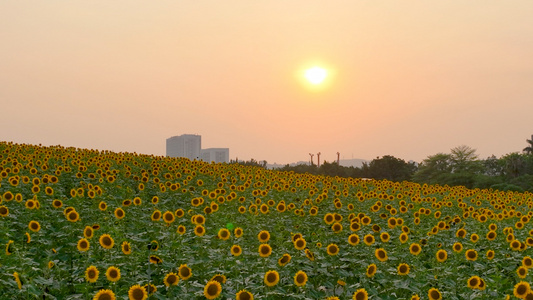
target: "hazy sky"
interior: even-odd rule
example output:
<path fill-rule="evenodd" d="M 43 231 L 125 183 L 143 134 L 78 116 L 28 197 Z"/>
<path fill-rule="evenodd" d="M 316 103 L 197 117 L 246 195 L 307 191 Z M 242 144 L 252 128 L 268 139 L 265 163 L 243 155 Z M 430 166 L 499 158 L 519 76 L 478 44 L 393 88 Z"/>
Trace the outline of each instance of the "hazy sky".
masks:
<path fill-rule="evenodd" d="M 309 159 L 308 153 L 322 152 L 322 159 L 333 161 L 338 151 L 343 158 L 371 159 L 390 154 L 406 160 L 420 161 L 426 157 L 465 144 L 477 150 L 481 158 L 521 151 L 533 132 L 533 0 L 426 1 L 368 0 L 324 1 L 301 0 L 285 1 L 136 1 L 14 1 L 0 1 L 0 140 L 34 144 L 58 145 L 164 155 L 166 138 L 186 133 L 202 135 L 202 147 L 230 147 L 230 158 L 266 160 L 270 163 L 287 163 Z M 331 74 L 320 89 L 303 82 L 302 71 L 315 65 L 327 68 Z"/>

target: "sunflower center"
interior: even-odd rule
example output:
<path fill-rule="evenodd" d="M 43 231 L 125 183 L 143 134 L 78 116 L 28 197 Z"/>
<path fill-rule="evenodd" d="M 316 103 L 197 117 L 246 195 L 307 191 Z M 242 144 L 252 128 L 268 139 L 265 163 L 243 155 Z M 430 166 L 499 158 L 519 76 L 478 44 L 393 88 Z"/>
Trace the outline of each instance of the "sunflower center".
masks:
<path fill-rule="evenodd" d="M 213 296 L 218 294 L 218 287 L 214 284 L 212 284 L 208 287 L 207 292 L 208 294 Z"/>
<path fill-rule="evenodd" d="M 297 282 L 299 283 L 303 283 L 305 280 L 305 276 L 303 274 L 299 274 L 296 279 Z"/>
<path fill-rule="evenodd" d="M 167 278 L 167 282 L 170 284 L 174 284 L 176 281 L 176 276 L 172 275 L 171 275 Z"/>
<path fill-rule="evenodd" d="M 355 295 L 355 299 L 358 300 L 365 300 L 365 294 L 361 292 L 359 292 Z"/>
<path fill-rule="evenodd" d="M 142 289 L 140 288 L 136 288 L 138 289 L 133 290 L 132 297 L 133 295 L 133 299 L 140 300 L 144 298 L 144 293 Z"/>
<path fill-rule="evenodd" d="M 112 299 L 110 295 L 108 294 L 103 294 L 99 296 L 98 300 L 110 300 Z"/>

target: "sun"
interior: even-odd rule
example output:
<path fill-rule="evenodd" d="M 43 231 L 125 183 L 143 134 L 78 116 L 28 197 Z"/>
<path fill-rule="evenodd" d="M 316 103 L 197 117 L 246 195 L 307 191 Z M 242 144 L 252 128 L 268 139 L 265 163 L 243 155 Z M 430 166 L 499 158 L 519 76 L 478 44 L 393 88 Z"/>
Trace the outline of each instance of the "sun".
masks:
<path fill-rule="evenodd" d="M 305 76 L 307 80 L 311 83 L 315 85 L 317 85 L 323 82 L 328 75 L 328 73 L 325 69 L 315 66 L 305 71 Z"/>

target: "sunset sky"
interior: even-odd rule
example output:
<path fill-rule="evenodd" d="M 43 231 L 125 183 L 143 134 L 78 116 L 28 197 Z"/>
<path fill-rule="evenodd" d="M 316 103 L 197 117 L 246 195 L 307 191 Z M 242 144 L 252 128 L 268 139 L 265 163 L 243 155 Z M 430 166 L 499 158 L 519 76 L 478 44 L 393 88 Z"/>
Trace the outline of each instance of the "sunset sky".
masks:
<path fill-rule="evenodd" d="M 416 161 L 463 144 L 476 148 L 480 158 L 522 151 L 533 132 L 533 0 L 435 1 L 420 0 L 272 1 L 239 0 L 231 1 L 12 1 L 0 1 L 0 140 L 22 143 L 65 146 L 164 155 L 166 138 L 186 133 L 202 135 L 202 148 L 230 147 L 230 158 L 266 160 L 270 163 L 287 163 L 309 160 L 309 153 L 322 152 L 322 159 L 333 161 L 339 151 L 342 158 L 372 159 L 385 154 Z M 321 85 L 313 86 L 305 81 L 303 71 L 315 65 L 328 70 L 328 77 Z"/>

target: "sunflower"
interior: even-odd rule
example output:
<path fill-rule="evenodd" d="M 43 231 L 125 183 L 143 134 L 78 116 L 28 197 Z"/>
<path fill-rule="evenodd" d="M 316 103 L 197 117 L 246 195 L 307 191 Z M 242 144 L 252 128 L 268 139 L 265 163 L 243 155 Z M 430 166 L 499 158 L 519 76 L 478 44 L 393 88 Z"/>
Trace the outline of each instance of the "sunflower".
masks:
<path fill-rule="evenodd" d="M 383 242 L 385 243 L 389 241 L 390 239 L 390 234 L 386 232 L 382 232 L 380 235 L 380 237 L 382 241 Z"/>
<path fill-rule="evenodd" d="M 165 211 L 167 212 L 163 213 L 163 217 L 162 215 L 163 220 L 166 224 L 170 224 L 174 222 L 175 220 L 175 218 L 174 213 L 173 213 L 170 211 Z"/>
<path fill-rule="evenodd" d="M 233 256 L 240 256 L 242 253 L 242 248 L 238 245 L 234 245 L 232 246 L 230 251 Z"/>
<path fill-rule="evenodd" d="M 180 208 L 181 209 L 177 209 L 174 213 L 177 218 L 182 218 L 185 214 L 184 210 Z M 153 204 L 153 201 L 152 202 Z"/>
<path fill-rule="evenodd" d="M 91 239 L 93 237 L 94 231 L 92 227 L 90 226 L 86 226 L 84 229 L 83 233 L 85 238 L 87 239 Z"/>
<path fill-rule="evenodd" d="M 217 281 L 222 284 L 226 283 L 227 279 L 225 275 L 221 274 L 217 274 L 215 275 L 210 279 L 216 281 Z"/>
<path fill-rule="evenodd" d="M 77 222 L 79 219 L 79 214 L 74 210 L 70 211 L 67 215 L 67 220 L 71 222 Z"/>
<path fill-rule="evenodd" d="M 121 249 L 124 254 L 127 255 L 131 254 L 132 252 L 131 246 L 129 242 L 125 241 L 121 244 Z"/>
<path fill-rule="evenodd" d="M 351 222 L 350 226 L 350 230 L 355 232 L 356 231 L 360 230 L 361 227 L 359 223 L 355 222 Z"/>
<path fill-rule="evenodd" d="M 48 268 L 50 269 L 54 267 L 55 265 L 56 264 L 52 261 L 49 261 L 48 264 Z"/>
<path fill-rule="evenodd" d="M 306 247 L 306 243 L 305 239 L 301 238 L 299 238 L 294 241 L 294 247 L 298 250 L 302 250 Z"/>
<path fill-rule="evenodd" d="M 149 262 L 155 264 L 161 264 L 163 262 L 162 259 L 155 255 L 150 255 L 149 258 Z"/>
<path fill-rule="evenodd" d="M 531 291 L 529 282 L 521 281 L 515 285 L 513 291 L 513 293 L 517 298 L 524 299 L 527 294 Z"/>
<path fill-rule="evenodd" d="M 100 245 L 105 249 L 111 249 L 114 245 L 114 241 L 110 235 L 108 234 L 104 234 L 100 236 L 99 241 Z"/>
<path fill-rule="evenodd" d="M 244 290 L 242 290 L 236 293 L 236 300 L 252 300 L 254 299 L 253 294 L 248 291 Z"/>
<path fill-rule="evenodd" d="M 386 250 L 382 248 L 379 248 L 375 250 L 375 255 L 378 260 L 382 262 L 386 261 L 388 258 Z"/>
<path fill-rule="evenodd" d="M 206 231 L 204 227 L 201 225 L 196 225 L 194 231 L 195 235 L 198 236 L 202 236 L 204 235 Z"/>
<path fill-rule="evenodd" d="M 181 264 L 178 270 L 178 274 L 179 276 L 182 280 L 186 280 L 189 279 L 192 275 L 192 271 L 186 264 Z"/>
<path fill-rule="evenodd" d="M 120 279 L 121 275 L 120 273 L 120 269 L 114 266 L 110 266 L 106 271 L 106 276 L 108 280 L 112 282 L 116 282 Z"/>
<path fill-rule="evenodd" d="M 5 206 L 0 206 L 0 215 L 1 217 L 5 217 L 9 215 L 9 209 Z"/>
<path fill-rule="evenodd" d="M 465 229 L 464 228 L 460 228 L 462 229 L 457 230 L 456 235 L 456 237 L 461 238 L 465 238 L 467 233 Z"/>
<path fill-rule="evenodd" d="M 366 272 L 366 276 L 370 278 L 374 276 L 376 274 L 377 270 L 377 266 L 375 264 L 371 264 L 367 266 Z"/>
<path fill-rule="evenodd" d="M 331 256 L 334 256 L 338 254 L 339 252 L 339 247 L 335 244 L 329 244 L 327 247 L 327 254 Z"/>
<path fill-rule="evenodd" d="M 463 247 L 461 243 L 457 242 L 455 243 L 454 243 L 452 247 L 454 252 L 457 252 L 458 253 L 462 251 L 463 249 Z"/>
<path fill-rule="evenodd" d="M 521 244 L 521 242 L 517 240 L 513 240 L 510 244 L 511 249 L 515 251 L 516 251 L 520 250 L 522 242 Z"/>
<path fill-rule="evenodd" d="M 143 300 L 147 299 L 148 295 L 146 288 L 139 285 L 134 285 L 130 287 L 128 291 L 128 296 L 130 300 Z"/>
<path fill-rule="evenodd" d="M 77 246 L 78 251 L 83 252 L 88 251 L 90 247 L 90 245 L 89 241 L 85 238 L 82 238 L 78 241 Z"/>
<path fill-rule="evenodd" d="M 402 244 L 406 242 L 407 242 L 407 241 L 409 237 L 407 233 L 406 232 L 402 232 L 399 237 L 399 239 Z"/>
<path fill-rule="evenodd" d="M 234 234 L 236 238 L 238 238 L 242 237 L 243 233 L 243 229 L 239 227 L 238 227 L 234 229 Z"/>
<path fill-rule="evenodd" d="M 165 286 L 169 287 L 173 285 L 177 285 L 180 279 L 178 275 L 173 272 L 170 272 L 165 276 L 164 281 Z"/>
<path fill-rule="evenodd" d="M 478 255 L 476 250 L 472 249 L 470 249 L 466 251 L 465 254 L 466 259 L 470 261 L 474 261 L 477 260 Z"/>
<path fill-rule="evenodd" d="M 492 260 L 494 258 L 495 254 L 494 250 L 488 250 L 486 253 L 486 255 L 487 259 Z"/>
<path fill-rule="evenodd" d="M 155 210 L 152 214 L 151 216 L 151 220 L 154 221 L 159 221 L 161 217 L 161 212 L 159 210 Z"/>
<path fill-rule="evenodd" d="M 335 222 L 332 226 L 331 228 L 334 233 L 338 233 L 342 232 L 343 228 L 341 224 L 337 222 Z"/>
<path fill-rule="evenodd" d="M 53 199 L 52 206 L 55 208 L 61 208 L 63 205 L 62 201 L 57 199 L 55 199 L 54 201 Z"/>
<path fill-rule="evenodd" d="M 480 280 L 479 276 L 471 276 L 467 281 L 467 287 L 473 289 L 477 289 L 479 285 L 480 281 Z"/>
<path fill-rule="evenodd" d="M 101 289 L 101 290 L 97 292 L 93 298 L 93 300 L 115 300 L 116 298 L 116 297 L 113 291 L 108 289 Z"/>
<path fill-rule="evenodd" d="M 14 250 L 12 245 L 14 242 L 13 240 L 9 240 L 7 244 L 6 245 L 5 251 L 8 256 L 12 254 Z"/>
<path fill-rule="evenodd" d="M 355 246 L 359 244 L 360 240 L 359 236 L 356 234 L 351 234 L 348 238 L 348 243 L 353 246 Z"/>
<path fill-rule="evenodd" d="M 420 296 L 417 294 L 416 294 L 412 296 L 410 300 L 420 300 Z"/>
<path fill-rule="evenodd" d="M 522 260 L 522 266 L 523 266 L 529 269 L 530 268 L 532 268 L 533 264 L 533 259 L 531 257 L 527 256 L 525 256 Z"/>
<path fill-rule="evenodd" d="M 85 274 L 86 281 L 92 283 L 96 282 L 99 276 L 99 271 L 95 266 L 91 266 L 86 269 Z"/>
<path fill-rule="evenodd" d="M 26 240 L 27 243 L 30 243 L 31 241 L 31 237 L 29 233 L 27 231 L 25 234 L 27 239 Z"/>
<path fill-rule="evenodd" d="M 375 241 L 375 239 L 373 235 L 372 234 L 369 234 L 365 235 L 363 239 L 364 243 L 368 246 L 372 245 Z"/>
<path fill-rule="evenodd" d="M 417 243 L 412 243 L 409 248 L 410 253 L 413 255 L 418 255 L 420 254 L 422 250 L 421 246 Z"/>
<path fill-rule="evenodd" d="M 267 257 L 271 255 L 272 251 L 272 249 L 270 245 L 266 244 L 261 244 L 258 249 L 259 255 L 262 257 Z"/>
<path fill-rule="evenodd" d="M 280 279 L 280 277 L 278 272 L 274 270 L 269 270 L 271 271 L 267 271 L 264 276 L 264 283 L 269 287 L 271 287 L 277 285 Z"/>
<path fill-rule="evenodd" d="M 107 204 L 103 201 L 101 201 L 98 206 L 99 210 L 103 211 L 107 210 Z"/>
<path fill-rule="evenodd" d="M 151 295 L 157 291 L 157 287 L 152 283 L 148 284 L 146 284 L 143 286 L 148 293 L 150 295 Z"/>
<path fill-rule="evenodd" d="M 259 241 L 259 242 L 264 243 L 268 242 L 270 238 L 270 233 L 268 231 L 264 230 L 262 230 L 258 235 L 257 237 Z"/>
<path fill-rule="evenodd" d="M 282 257 L 278 260 L 278 264 L 281 266 L 284 266 L 288 264 L 291 260 L 291 256 L 287 253 L 283 254 Z"/>
<path fill-rule="evenodd" d="M 216 281 L 211 280 L 205 285 L 204 290 L 204 296 L 208 299 L 214 299 L 220 296 L 222 289 L 220 283 Z"/>
<path fill-rule="evenodd" d="M 301 287 L 305 285 L 308 279 L 308 277 L 306 273 L 303 271 L 301 270 L 297 272 L 294 277 L 294 284 L 297 286 Z"/>
<path fill-rule="evenodd" d="M 177 229 L 177 233 L 181 235 L 183 235 L 186 231 L 186 229 L 184 225 L 179 225 Z"/>
<path fill-rule="evenodd" d="M 474 243 L 475 243 L 479 240 L 479 236 L 475 233 L 473 233 L 470 238 L 470 240 Z"/>
<path fill-rule="evenodd" d="M 435 288 L 430 288 L 428 292 L 428 298 L 431 300 L 442 300 L 442 296 L 439 290 Z"/>
<path fill-rule="evenodd" d="M 314 261 L 315 260 L 314 253 L 308 248 L 306 248 L 305 251 L 306 256 L 310 261 Z"/>
<path fill-rule="evenodd" d="M 355 292 L 354 293 L 352 297 L 353 300 L 368 300 L 368 293 L 364 288 L 360 288 L 362 289 L 359 289 Z"/>
<path fill-rule="evenodd" d="M 486 284 L 484 280 L 485 279 L 480 278 L 480 281 L 477 289 L 482 290 L 484 290 L 486 288 Z"/>
<path fill-rule="evenodd" d="M 220 229 L 217 235 L 218 238 L 222 240 L 226 240 L 230 238 L 230 231 L 228 229 L 224 228 Z"/>
<path fill-rule="evenodd" d="M 528 269 L 526 267 L 522 266 L 520 266 L 516 271 L 516 272 L 518 276 L 518 277 L 522 279 L 526 277 L 528 273 Z"/>
<path fill-rule="evenodd" d="M 497 233 L 494 231 L 489 231 L 486 236 L 487 240 L 491 241 L 495 240 L 496 236 L 497 238 Z"/>
<path fill-rule="evenodd" d="M 18 273 L 19 272 L 14 272 L 13 274 L 15 281 L 17 284 L 19 291 L 22 287 L 22 282 Z"/>
<path fill-rule="evenodd" d="M 114 214 L 117 219 L 121 219 L 125 217 L 125 213 L 123 209 L 121 208 L 116 208 L 114 212 Z"/>
<path fill-rule="evenodd" d="M 405 275 L 409 274 L 410 270 L 410 268 L 408 264 L 402 263 L 397 267 L 397 271 L 399 275 Z"/>
<path fill-rule="evenodd" d="M 441 249 L 436 252 L 436 258 L 438 262 L 443 262 L 447 260 L 447 257 L 448 255 L 446 250 Z"/>
<path fill-rule="evenodd" d="M 28 226 L 29 229 L 34 232 L 38 232 L 41 228 L 41 227 L 39 223 L 40 222 L 34 221 L 33 220 L 31 221 L 30 222 Z"/>
<path fill-rule="evenodd" d="M 327 213 L 324 217 L 324 221 L 327 225 L 331 225 L 335 220 L 334 215 L 330 213 Z"/>

